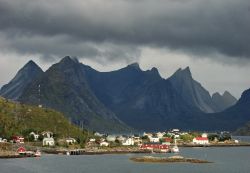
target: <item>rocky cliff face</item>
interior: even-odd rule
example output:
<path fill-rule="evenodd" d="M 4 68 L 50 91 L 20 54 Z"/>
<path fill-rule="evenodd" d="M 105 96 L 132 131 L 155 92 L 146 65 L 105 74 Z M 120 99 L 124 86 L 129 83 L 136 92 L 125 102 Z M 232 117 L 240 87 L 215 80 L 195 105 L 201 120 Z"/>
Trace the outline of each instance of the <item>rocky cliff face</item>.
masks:
<path fill-rule="evenodd" d="M 193 79 L 190 71 L 189 67 L 186 68 L 177 70 L 169 79 L 169 80 L 178 93 L 183 97 L 183 99 L 200 109 L 202 111 L 206 113 L 212 113 L 217 111 L 216 105 L 214 104 L 210 95 L 208 91 L 199 83 Z"/>
<path fill-rule="evenodd" d="M 18 100 L 27 86 L 35 79 L 44 72 L 42 70 L 36 63 L 32 62 L 34 61 L 29 61 L 24 67 L 20 69 L 14 78 L 7 84 L 2 87 L 0 91 L 0 95 L 6 98 L 13 100 Z"/>

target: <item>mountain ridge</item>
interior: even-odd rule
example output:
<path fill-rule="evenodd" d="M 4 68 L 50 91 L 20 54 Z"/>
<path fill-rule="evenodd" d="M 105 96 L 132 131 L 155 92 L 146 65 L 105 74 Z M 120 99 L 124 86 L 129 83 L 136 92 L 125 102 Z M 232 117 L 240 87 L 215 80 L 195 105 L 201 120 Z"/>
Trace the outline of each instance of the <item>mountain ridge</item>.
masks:
<path fill-rule="evenodd" d="M 87 65 L 81 63 L 75 58 L 66 56 L 59 62 L 53 65 L 47 70 L 33 80 L 21 95 L 19 101 L 35 105 L 41 104 L 46 107 L 50 107 L 62 112 L 76 124 L 80 125 L 84 124 L 87 127 L 93 130 L 106 131 L 114 129 L 118 131 L 120 129 L 129 130 L 128 125 L 134 129 L 145 130 L 159 130 L 178 127 L 179 128 L 192 130 L 190 128 L 211 130 L 212 126 L 216 129 L 223 128 L 227 124 L 222 120 L 227 117 L 223 115 L 224 109 L 221 114 L 216 113 L 218 108 L 209 93 L 200 83 L 193 79 L 191 71 L 189 67 L 183 69 L 179 68 L 173 75 L 166 79 L 162 78 L 158 71 L 155 67 L 145 71 L 141 69 L 138 63 L 132 63 L 123 68 L 114 71 L 106 72 L 100 72 Z M 41 86 L 39 95 L 38 90 L 39 84 Z M 232 94 L 225 92 L 226 97 Z M 213 125 L 213 121 L 219 122 Z M 230 128 L 235 128 L 231 125 Z"/>
<path fill-rule="evenodd" d="M 79 125 L 83 124 L 92 130 L 107 131 L 111 131 L 113 128 L 119 130 L 119 128 L 126 130 L 128 130 L 125 124 L 118 119 L 113 112 L 107 109 L 92 93 L 86 81 L 84 72 L 81 68 L 81 64 L 76 60 L 67 56 L 60 61 L 60 62 L 53 65 L 38 79 L 28 87 L 20 99 L 21 102 L 38 105 L 41 104 L 46 107 L 50 107 L 65 113 L 74 123 Z M 41 87 L 41 92 L 40 99 L 37 93 L 37 87 L 39 84 Z"/>

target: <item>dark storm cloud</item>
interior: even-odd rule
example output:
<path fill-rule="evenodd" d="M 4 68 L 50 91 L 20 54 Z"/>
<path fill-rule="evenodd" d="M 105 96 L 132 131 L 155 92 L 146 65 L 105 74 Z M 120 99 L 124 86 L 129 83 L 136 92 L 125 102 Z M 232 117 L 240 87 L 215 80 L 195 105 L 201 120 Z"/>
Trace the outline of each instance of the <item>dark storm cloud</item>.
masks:
<path fill-rule="evenodd" d="M 38 53 L 44 56 L 62 56 L 66 54 L 89 57 L 106 57 L 111 59 L 120 58 L 131 59 L 137 56 L 141 46 L 149 46 L 164 47 L 175 50 L 180 50 L 190 52 L 196 54 L 204 54 L 217 53 L 222 54 L 226 57 L 241 58 L 250 59 L 250 0 L 244 0 L 149 0 L 74 0 L 70 1 L 62 0 L 53 1 L 45 0 L 0 0 L 0 30 L 2 34 L 0 36 L 0 42 L 5 42 L 6 49 L 13 49 L 21 53 Z"/>

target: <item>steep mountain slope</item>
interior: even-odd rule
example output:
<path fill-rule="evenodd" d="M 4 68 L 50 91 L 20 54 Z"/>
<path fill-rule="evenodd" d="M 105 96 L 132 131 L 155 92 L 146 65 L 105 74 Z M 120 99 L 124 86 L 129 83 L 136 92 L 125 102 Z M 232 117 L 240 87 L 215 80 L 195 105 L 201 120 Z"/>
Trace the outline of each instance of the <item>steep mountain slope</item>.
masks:
<path fill-rule="evenodd" d="M 210 124 L 213 129 L 221 129 L 233 131 L 240 127 L 241 127 L 248 121 L 250 121 L 250 89 L 247 90 L 243 92 L 241 97 L 237 102 L 236 104 L 225 110 L 221 112 L 208 115 L 209 118 L 207 123 Z"/>
<path fill-rule="evenodd" d="M 228 91 L 226 91 L 222 94 L 224 95 L 221 95 L 217 92 L 212 95 L 212 99 L 215 104 L 217 107 L 217 111 L 219 112 L 224 110 L 235 104 L 237 101 L 237 99 L 231 95 Z"/>
<path fill-rule="evenodd" d="M 95 96 L 92 92 L 88 85 L 87 81 L 85 79 L 85 74 L 81 67 L 81 63 L 77 60 L 69 57 L 65 57 L 58 63 L 52 66 L 41 76 L 28 87 L 19 99 L 21 102 L 33 104 L 41 104 L 48 107 L 58 110 L 64 113 L 75 123 L 80 125 L 84 125 L 90 129 L 92 129 L 104 132 L 108 132 L 113 130 L 117 131 L 128 130 L 127 126 L 118 119 L 113 112 L 107 109 Z M 42 86 L 41 87 L 41 91 L 39 96 L 38 89 L 38 85 Z"/>
<path fill-rule="evenodd" d="M 98 72 L 88 66 L 84 66 L 91 88 L 99 99 L 108 107 L 115 112 L 120 119 L 129 125 L 135 128 L 145 130 L 153 130 L 170 128 L 175 127 L 186 127 L 189 125 L 185 121 L 187 114 L 193 112 L 200 112 L 197 108 L 192 105 L 189 105 L 176 91 L 168 80 L 161 78 L 156 68 L 150 69 L 152 70 L 142 71 L 137 63 L 134 63 L 120 70 L 109 72 Z"/>
<path fill-rule="evenodd" d="M 0 136 L 2 137 L 9 138 L 15 135 L 25 135 L 31 130 L 36 132 L 51 131 L 59 137 L 65 137 L 69 136 L 72 137 L 79 138 L 81 142 L 84 142 L 88 131 L 84 130 L 84 131 L 72 124 L 65 118 L 63 114 L 50 109 L 38 108 L 37 106 L 33 106 L 25 105 L 14 102 L 4 99 L 0 97 Z"/>
<path fill-rule="evenodd" d="M 86 65 L 79 63 L 77 59 L 65 57 L 58 63 L 50 67 L 47 71 L 42 73 L 31 79 L 21 91 L 21 95 L 17 97 L 18 101 L 35 105 L 41 104 L 45 107 L 52 108 L 62 112 L 74 123 L 95 130 L 105 132 L 112 132 L 130 131 L 126 124 L 136 129 L 143 130 L 163 130 L 171 128 L 179 128 L 189 130 L 234 130 L 248 121 L 250 121 L 250 117 L 248 92 L 244 92 L 240 100 L 233 106 L 219 113 L 213 113 L 224 109 L 234 102 L 234 98 L 227 91 L 216 101 L 217 93 L 212 98 L 206 89 L 193 79 L 189 67 L 183 70 L 181 68 L 168 79 L 163 79 L 156 68 L 145 71 L 141 70 L 137 63 L 131 64 L 124 68 L 115 71 L 107 72 L 99 72 Z M 16 78 L 21 79 L 25 78 L 21 76 L 27 73 L 19 73 Z M 3 89 L 8 90 L 12 87 L 10 84 Z M 225 105 L 221 107 L 222 100 Z M 40 92 L 37 90 L 40 84 Z"/>
<path fill-rule="evenodd" d="M 44 72 L 42 70 L 36 63 L 32 62 L 34 61 L 29 61 L 24 67 L 20 69 L 14 78 L 7 84 L 2 87 L 0 91 L 0 95 L 6 98 L 13 100 L 18 100 L 19 98 L 22 94 L 25 88 L 35 79 Z"/>
<path fill-rule="evenodd" d="M 179 69 L 168 79 L 176 90 L 183 98 L 183 99 L 187 101 L 198 108 L 202 111 L 206 113 L 212 113 L 217 111 L 217 107 L 216 106 L 213 102 L 209 93 L 206 89 L 201 86 L 201 84 L 194 80 L 192 77 L 189 67 L 188 67 L 184 69 Z"/>

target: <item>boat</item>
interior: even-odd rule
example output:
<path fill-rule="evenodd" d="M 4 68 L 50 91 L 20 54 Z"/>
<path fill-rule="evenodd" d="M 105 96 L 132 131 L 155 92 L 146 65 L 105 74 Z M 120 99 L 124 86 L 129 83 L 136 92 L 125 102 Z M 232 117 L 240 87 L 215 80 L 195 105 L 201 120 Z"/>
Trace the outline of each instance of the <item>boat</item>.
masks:
<path fill-rule="evenodd" d="M 179 149 L 177 145 L 176 145 L 171 148 L 171 152 L 175 153 L 179 153 Z"/>
<path fill-rule="evenodd" d="M 179 153 L 179 149 L 176 143 L 176 139 L 173 141 L 175 141 L 175 145 L 171 148 L 171 152 L 175 153 Z"/>
<path fill-rule="evenodd" d="M 69 157 L 70 153 L 69 150 L 68 152 L 67 150 L 66 155 L 68 155 Z"/>
<path fill-rule="evenodd" d="M 35 157 L 41 157 L 41 153 L 38 149 L 34 154 Z"/>

